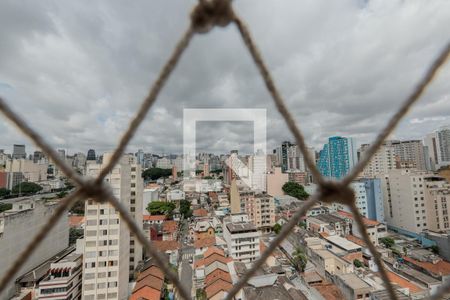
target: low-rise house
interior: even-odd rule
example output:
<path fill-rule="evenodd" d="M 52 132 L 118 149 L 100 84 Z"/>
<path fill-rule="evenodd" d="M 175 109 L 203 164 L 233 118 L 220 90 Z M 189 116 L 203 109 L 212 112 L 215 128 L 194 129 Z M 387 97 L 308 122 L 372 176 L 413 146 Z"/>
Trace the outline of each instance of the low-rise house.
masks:
<path fill-rule="evenodd" d="M 335 277 L 335 283 L 341 290 L 344 296 L 344 299 L 353 300 L 361 299 L 363 300 L 367 300 L 371 299 L 370 293 L 375 289 L 366 282 L 353 273 L 346 274 L 337 274 Z"/>
<path fill-rule="evenodd" d="M 365 229 L 369 235 L 370 239 L 375 246 L 379 246 L 379 239 L 387 236 L 387 230 L 386 225 L 377 221 L 362 217 L 364 224 Z M 339 210 L 335 214 L 347 220 L 351 225 L 351 234 L 357 237 L 362 239 L 363 237 L 358 225 L 355 220 L 353 214 L 345 211 Z"/>
<path fill-rule="evenodd" d="M 157 224 L 161 224 L 165 221 L 167 220 L 167 216 L 163 215 L 144 215 L 143 218 L 143 223 L 146 224 L 150 225 Z"/>
<path fill-rule="evenodd" d="M 166 241 L 173 241 L 177 240 L 178 228 L 178 222 L 173 220 L 163 221 L 162 226 L 163 240 Z"/>
<path fill-rule="evenodd" d="M 306 218 L 306 228 L 314 232 L 321 233 L 326 233 L 329 235 L 337 235 L 344 236 L 350 234 L 350 223 L 345 219 L 335 215 L 331 214 L 322 214 L 315 216 Z"/>
<path fill-rule="evenodd" d="M 132 293 L 129 300 L 144 300 L 142 299 L 151 300 L 159 300 L 163 297 L 164 281 L 164 274 L 161 269 L 157 266 L 153 264 L 150 264 L 146 267 L 144 267 L 143 271 L 138 275 L 137 280 Z"/>

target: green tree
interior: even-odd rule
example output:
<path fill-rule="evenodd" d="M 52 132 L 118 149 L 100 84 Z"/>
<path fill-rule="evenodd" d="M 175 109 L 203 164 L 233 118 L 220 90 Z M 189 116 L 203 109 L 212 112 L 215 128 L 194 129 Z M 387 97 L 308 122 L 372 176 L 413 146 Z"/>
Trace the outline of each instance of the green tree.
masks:
<path fill-rule="evenodd" d="M 4 188 L 0 188 L 0 198 L 2 198 L 2 197 L 10 195 L 11 191 L 8 189 Z"/>
<path fill-rule="evenodd" d="M 0 213 L 10 209 L 12 208 L 12 204 L 8 203 L 0 203 Z"/>
<path fill-rule="evenodd" d="M 274 228 L 272 228 L 275 233 L 277 234 L 281 231 L 282 227 L 280 224 L 276 223 L 273 227 Z"/>
<path fill-rule="evenodd" d="M 60 192 L 55 195 L 59 198 L 63 198 L 69 193 L 66 191 L 62 191 Z"/>
<path fill-rule="evenodd" d="M 386 248 L 390 248 L 395 245 L 395 242 L 393 238 L 389 237 L 385 237 L 380 239 L 380 242 L 385 245 Z"/>
<path fill-rule="evenodd" d="M 284 193 L 288 195 L 296 198 L 300 200 L 304 200 L 309 197 L 309 194 L 305 191 L 303 186 L 295 182 L 288 182 L 283 185 L 282 189 L 284 192 Z"/>
<path fill-rule="evenodd" d="M 439 254 L 439 247 L 436 245 L 434 245 L 430 247 L 430 250 L 435 254 Z"/>
<path fill-rule="evenodd" d="M 74 204 L 70 210 L 71 213 L 78 215 L 84 215 L 85 213 L 85 202 L 81 199 Z"/>
<path fill-rule="evenodd" d="M 13 187 L 12 192 L 14 194 L 19 194 L 19 192 L 22 194 L 35 194 L 43 189 L 41 186 L 35 183 L 31 182 L 22 182 Z"/>
<path fill-rule="evenodd" d="M 215 179 L 211 176 L 204 176 L 203 179 L 209 179 L 207 180 L 211 179 Z"/>
<path fill-rule="evenodd" d="M 308 261 L 307 257 L 303 250 L 300 248 L 296 248 L 296 249 L 292 254 L 292 255 L 294 262 L 299 270 L 301 271 L 299 272 L 304 272 L 305 269 Z"/>
<path fill-rule="evenodd" d="M 153 168 L 149 168 L 142 172 L 142 177 L 146 180 L 156 180 L 160 178 L 168 177 L 172 175 L 172 170 L 170 169 Z"/>
<path fill-rule="evenodd" d="M 82 229 L 74 228 L 70 228 L 69 231 L 69 245 L 71 245 L 75 243 L 77 239 L 78 239 L 84 236 L 84 230 Z"/>
<path fill-rule="evenodd" d="M 192 216 L 191 204 L 190 201 L 186 200 L 181 200 L 180 203 L 180 210 L 181 216 L 182 214 L 184 218 L 188 218 Z"/>
<path fill-rule="evenodd" d="M 355 267 L 359 268 L 363 267 L 363 263 L 357 259 L 354 259 L 353 263 Z"/>
<path fill-rule="evenodd" d="M 207 297 L 206 293 L 204 289 L 197 289 L 196 292 L 196 299 L 199 300 L 206 300 L 207 298 Z"/>
<path fill-rule="evenodd" d="M 147 211 L 152 215 L 165 215 L 170 216 L 175 208 L 176 207 L 175 203 L 170 202 L 154 201 L 149 203 L 147 207 Z"/>

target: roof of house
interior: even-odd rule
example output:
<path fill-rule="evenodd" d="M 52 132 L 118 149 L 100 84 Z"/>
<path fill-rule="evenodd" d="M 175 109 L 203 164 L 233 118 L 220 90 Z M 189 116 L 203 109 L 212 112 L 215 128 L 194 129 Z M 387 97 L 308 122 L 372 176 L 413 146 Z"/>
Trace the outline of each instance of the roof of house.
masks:
<path fill-rule="evenodd" d="M 161 291 L 159 291 L 153 288 L 146 286 L 144 286 L 138 290 L 134 291 L 130 297 L 129 300 L 160 300 L 161 298 Z"/>
<path fill-rule="evenodd" d="M 221 262 L 225 264 L 232 261 L 232 258 L 228 257 L 223 257 L 225 256 L 215 253 L 203 259 L 204 263 L 205 266 L 209 266 L 212 263 L 216 261 Z"/>
<path fill-rule="evenodd" d="M 194 243 L 194 247 L 197 248 L 201 248 L 213 246 L 216 244 L 216 240 L 215 237 L 207 237 L 209 238 L 205 238 L 195 241 Z"/>
<path fill-rule="evenodd" d="M 169 221 L 164 221 L 162 224 L 163 228 L 163 232 L 166 233 L 173 233 L 177 231 L 178 224 L 177 222 L 172 220 L 167 220 Z"/>
<path fill-rule="evenodd" d="M 366 243 L 361 239 L 356 237 L 353 235 L 348 235 L 344 237 L 346 238 L 346 239 L 362 247 L 366 247 Z"/>
<path fill-rule="evenodd" d="M 69 226 L 72 227 L 80 227 L 85 221 L 85 217 L 83 216 L 82 216 L 73 215 L 69 216 Z"/>
<path fill-rule="evenodd" d="M 216 281 L 220 279 L 221 280 L 228 281 L 226 282 L 232 283 L 232 280 L 230 275 L 229 272 L 227 272 L 219 268 L 220 269 L 217 269 L 208 274 L 205 279 L 205 286 L 209 286 L 210 285 Z"/>
<path fill-rule="evenodd" d="M 156 240 L 151 243 L 160 251 L 165 252 L 171 250 L 176 250 L 180 248 L 180 243 L 176 241 L 162 241 Z"/>
<path fill-rule="evenodd" d="M 400 276 L 399 275 L 388 270 L 386 270 L 389 280 L 394 283 L 398 285 L 403 288 L 408 288 L 410 292 L 411 293 L 415 293 L 423 291 L 423 289 L 418 286 L 410 281 Z"/>
<path fill-rule="evenodd" d="M 130 300 L 144 299 L 149 300 L 159 300 L 161 296 L 161 292 L 163 288 L 164 280 L 164 274 L 158 266 L 154 265 L 150 265 L 150 266 L 138 275 L 137 281 L 132 294 L 130 297 Z"/>
<path fill-rule="evenodd" d="M 166 220 L 167 217 L 164 215 L 143 215 L 143 221 L 162 221 Z"/>
<path fill-rule="evenodd" d="M 207 266 L 206 265 L 205 272 L 206 276 L 207 276 L 218 269 L 220 269 L 226 272 L 230 272 L 229 271 L 227 264 L 217 261 L 215 261 L 213 262 Z"/>
<path fill-rule="evenodd" d="M 381 224 L 380 222 L 366 218 L 362 216 L 361 216 L 365 225 L 368 226 L 377 226 Z M 354 218 L 353 214 L 345 211 L 340 210 L 336 212 L 338 213 L 337 214 L 345 218 L 354 219 Z"/>
<path fill-rule="evenodd" d="M 140 273 L 137 279 L 137 281 L 139 281 L 149 275 L 151 275 L 153 276 L 161 279 L 164 280 L 164 274 L 161 269 L 157 266 L 156 265 L 152 265 Z"/>
<path fill-rule="evenodd" d="M 208 247 L 204 254 L 204 258 L 205 258 L 215 253 L 219 254 L 223 256 L 225 256 L 225 254 L 224 250 L 215 246 L 210 246 L 212 247 Z"/>
<path fill-rule="evenodd" d="M 193 216 L 196 217 L 204 217 L 208 215 L 208 211 L 205 209 L 199 208 L 201 209 L 197 209 L 193 210 Z"/>
<path fill-rule="evenodd" d="M 450 263 L 446 261 L 443 260 L 438 262 L 439 263 L 434 264 L 430 262 L 422 262 L 406 256 L 403 256 L 403 259 L 413 264 L 426 270 L 431 273 L 444 276 L 446 275 L 450 275 Z"/>
<path fill-rule="evenodd" d="M 322 298 L 324 298 L 328 300 L 340 300 L 345 299 L 342 294 L 339 288 L 335 285 L 331 283 L 322 283 L 320 284 L 316 284 L 312 286 L 324 297 Z"/>
<path fill-rule="evenodd" d="M 233 286 L 230 282 L 220 279 L 218 280 L 217 280 L 213 283 L 205 288 L 205 291 L 208 299 L 212 297 L 221 291 L 228 292 Z"/>

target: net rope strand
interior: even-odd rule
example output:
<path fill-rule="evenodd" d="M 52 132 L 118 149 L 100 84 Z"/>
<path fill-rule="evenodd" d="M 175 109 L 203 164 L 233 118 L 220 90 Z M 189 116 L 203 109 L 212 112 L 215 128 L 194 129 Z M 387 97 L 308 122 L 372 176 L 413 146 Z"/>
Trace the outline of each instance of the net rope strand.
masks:
<path fill-rule="evenodd" d="M 111 192 L 110 188 L 103 184 L 103 179 L 115 167 L 127 146 L 148 113 L 190 42 L 194 34 L 206 33 L 216 26 L 225 26 L 233 22 L 236 26 L 276 106 L 294 137 L 305 159 L 305 162 L 318 184 L 318 189 L 294 215 L 253 265 L 238 281 L 226 296 L 226 300 L 231 300 L 238 293 L 272 253 L 291 232 L 295 226 L 312 206 L 320 202 L 331 203 L 336 202 L 347 205 L 351 208 L 355 221 L 363 236 L 364 241 L 372 254 L 391 299 L 398 299 L 394 288 L 389 280 L 380 254 L 370 239 L 356 205 L 354 195 L 349 186 L 351 182 L 365 167 L 386 138 L 395 128 L 411 107 L 421 96 L 436 76 L 439 70 L 448 59 L 450 51 L 449 41 L 430 66 L 422 79 L 415 87 L 411 95 L 406 99 L 357 164 L 341 182 L 330 182 L 322 177 L 308 151 L 304 137 L 281 96 L 271 75 L 246 25 L 233 11 L 230 0 L 200 0 L 191 13 L 191 24 L 178 42 L 172 54 L 164 65 L 146 97 L 119 142 L 110 161 L 95 179 L 87 179 L 77 174 L 38 133 L 31 129 L 27 122 L 12 110 L 5 100 L 0 97 L 0 111 L 46 154 L 65 175 L 76 184 L 77 189 L 60 201 L 54 212 L 47 222 L 14 262 L 0 282 L 0 293 L 4 290 L 9 281 L 13 279 L 28 257 L 41 242 L 47 233 L 76 201 L 90 199 L 102 203 L 107 202 L 120 212 L 120 217 L 161 269 L 174 286 L 181 298 L 191 300 L 191 293 L 185 289 L 178 277 L 170 268 L 163 256 L 152 245 L 126 208 Z M 450 282 L 443 285 L 430 299 L 438 299 L 450 291 Z"/>

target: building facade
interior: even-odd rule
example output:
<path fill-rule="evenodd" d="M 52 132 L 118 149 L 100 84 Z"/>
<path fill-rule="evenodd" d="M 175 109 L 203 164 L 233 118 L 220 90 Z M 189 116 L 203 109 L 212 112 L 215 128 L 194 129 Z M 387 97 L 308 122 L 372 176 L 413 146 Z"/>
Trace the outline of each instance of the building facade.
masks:
<path fill-rule="evenodd" d="M 339 136 L 330 137 L 327 144 L 326 143 L 321 151 L 320 150 L 318 165 L 319 170 L 323 176 L 333 179 L 340 179 L 346 175 L 347 175 L 351 168 L 356 164 L 357 160 L 357 155 L 356 150 L 353 139 Z"/>
<path fill-rule="evenodd" d="M 228 255 L 234 259 L 234 260 L 246 263 L 250 263 L 256 260 L 260 255 L 260 246 L 259 248 L 260 240 L 260 234 L 254 225 L 249 220 L 248 216 L 245 214 L 236 214 L 224 219 L 223 233 L 223 237 L 227 244 Z"/>

